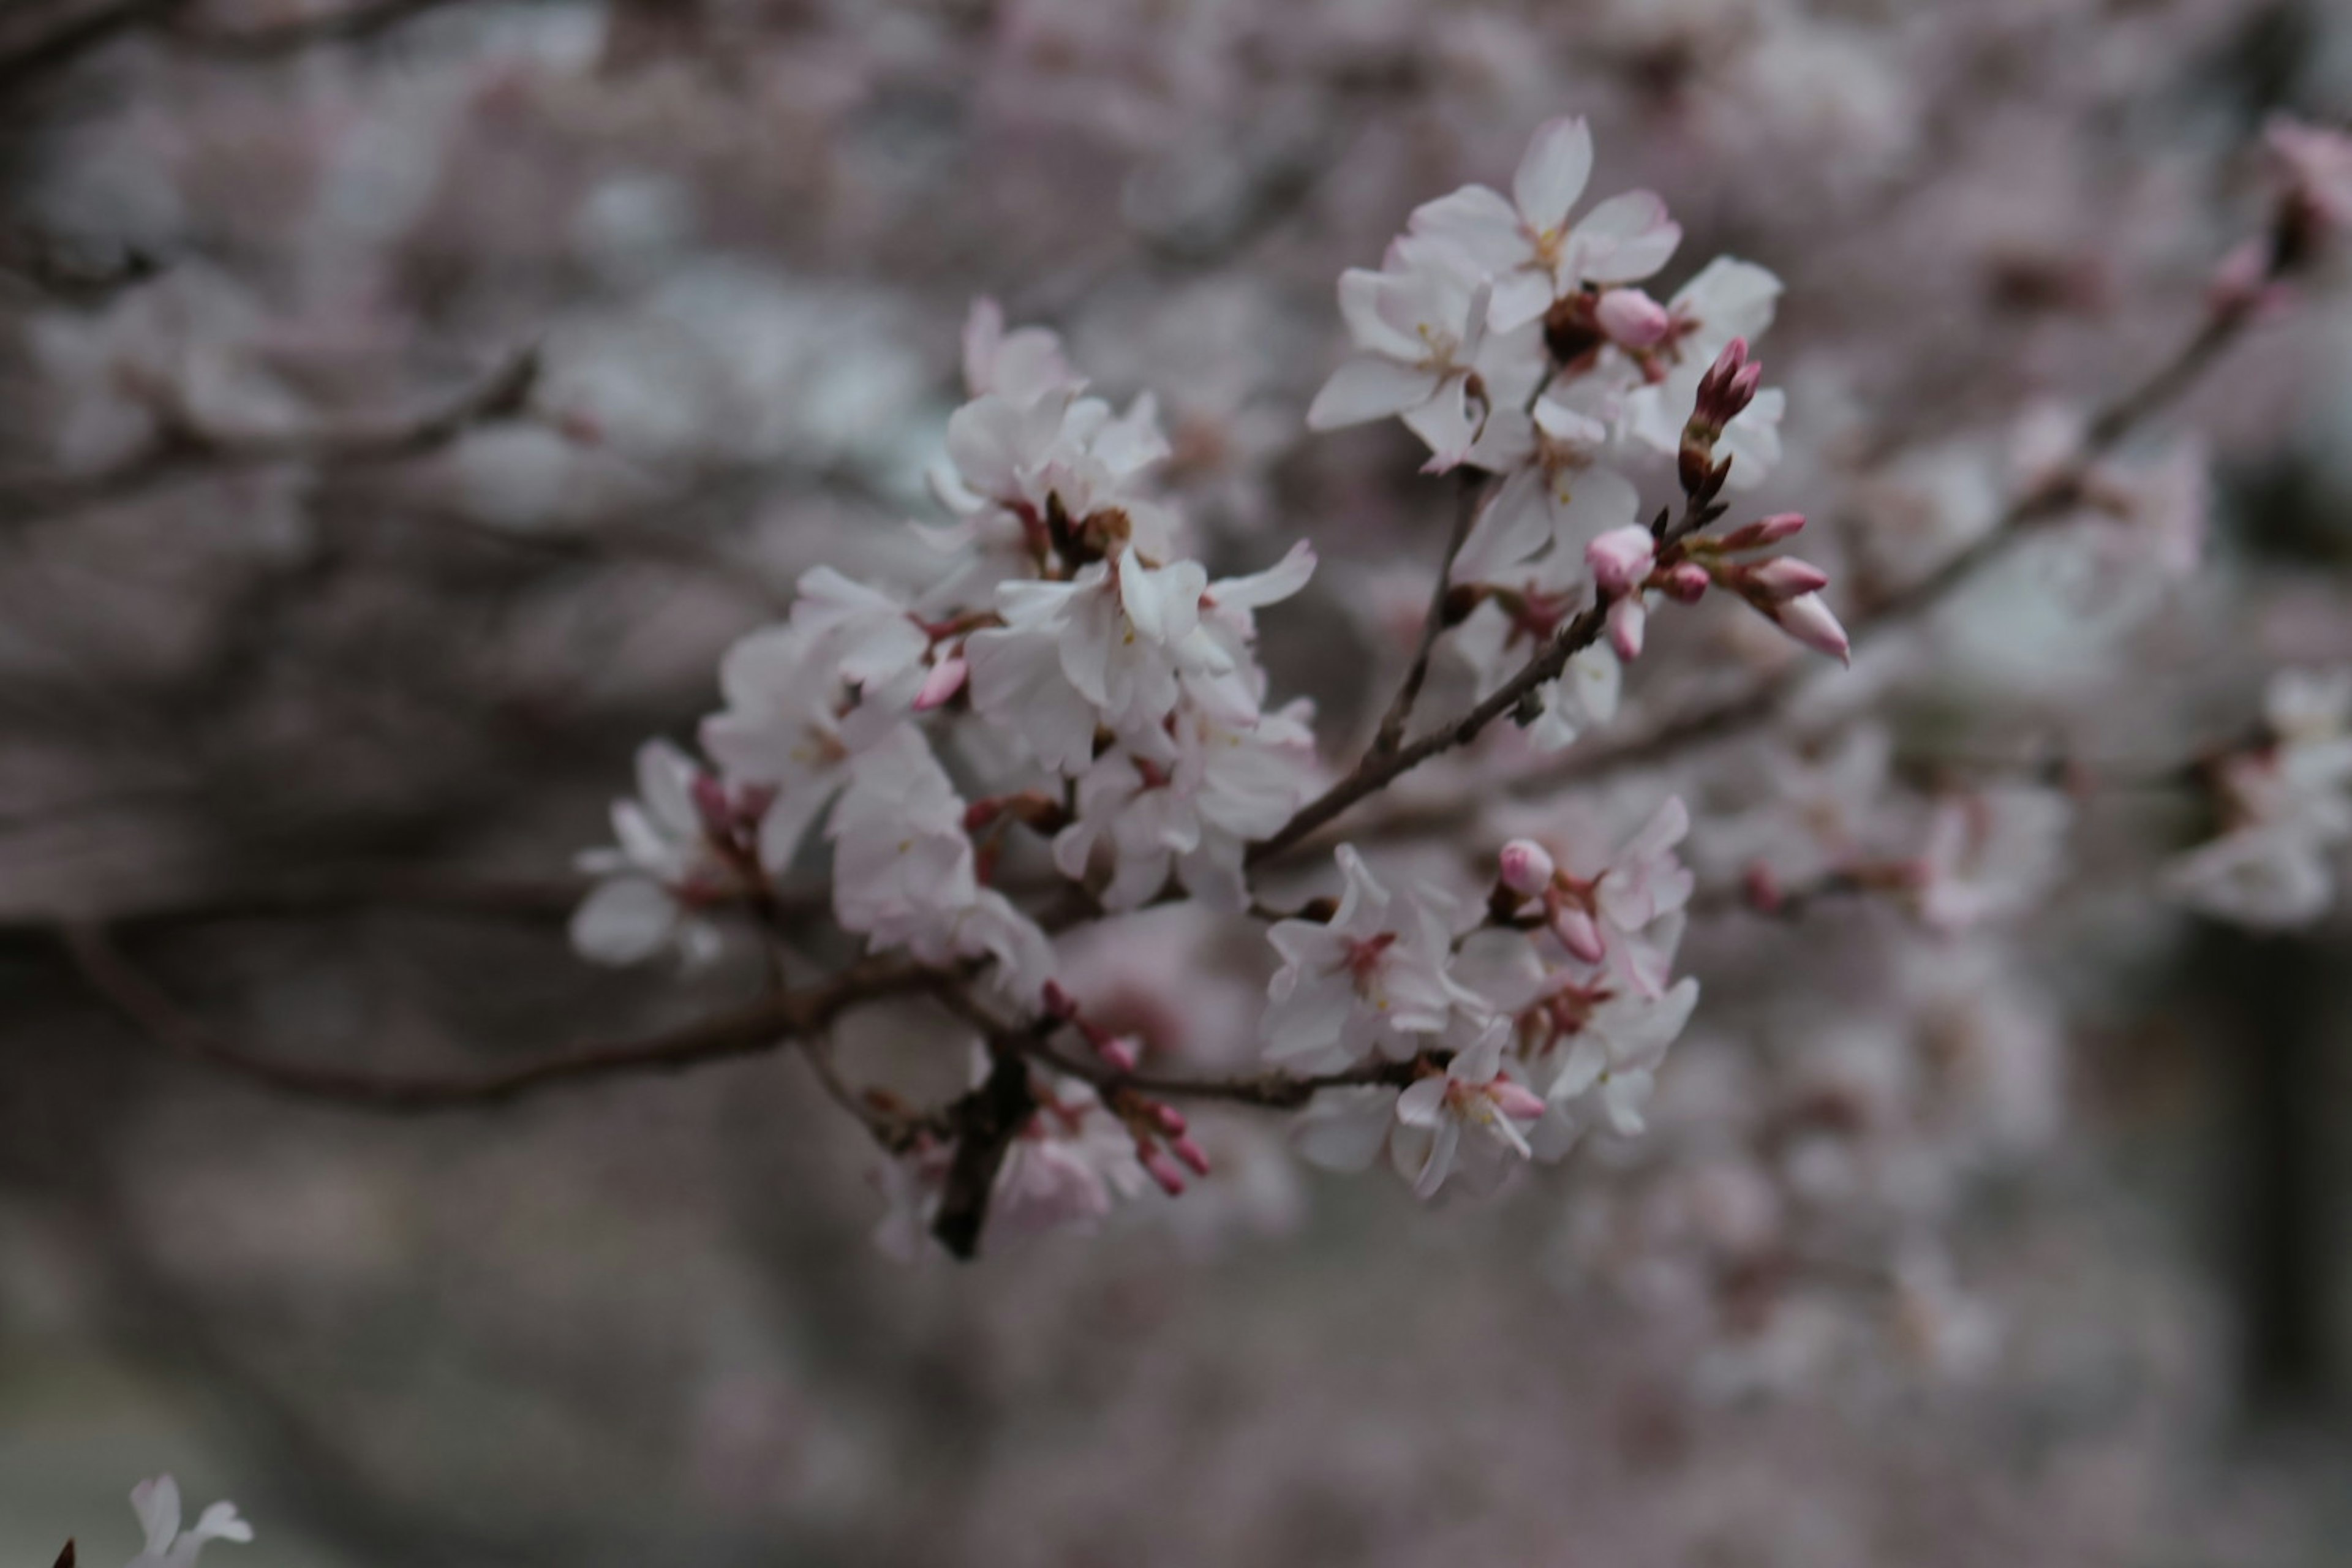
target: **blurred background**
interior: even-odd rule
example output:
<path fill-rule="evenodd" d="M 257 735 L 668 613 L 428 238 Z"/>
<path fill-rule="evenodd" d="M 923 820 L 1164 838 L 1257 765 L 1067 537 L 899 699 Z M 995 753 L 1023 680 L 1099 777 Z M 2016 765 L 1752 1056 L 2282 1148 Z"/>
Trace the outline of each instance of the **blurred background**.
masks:
<path fill-rule="evenodd" d="M 692 978 L 587 969 L 565 944 L 572 852 L 599 841 L 640 739 L 690 734 L 728 643 L 778 614 L 804 568 L 903 571 L 957 384 L 957 332 L 975 295 L 1058 329 L 1100 387 L 1156 393 L 1176 450 L 1167 475 L 1216 568 L 1257 567 L 1305 535 L 1328 563 L 1315 594 L 1265 623 L 1276 689 L 1310 692 L 1335 746 L 1358 733 L 1417 614 L 1448 501 L 1393 431 L 1306 439 L 1302 409 L 1343 349 L 1332 279 L 1376 258 L 1413 205 L 1470 179 L 1502 184 L 1541 120 L 1591 117 L 1601 189 L 1656 188 L 1688 231 L 1675 276 L 1721 249 L 1769 265 L 1789 286 L 1768 354 L 1791 404 L 1773 500 L 1832 521 L 1863 582 L 1997 506 L 2016 422 L 2050 400 L 2095 403 L 2185 338 L 2212 265 L 2265 211 L 2255 138 L 2271 112 L 2352 113 L 2352 9 L 2323 0 L 1596 0 L 1577 5 L 1383 0 L 7 0 L 0 8 L 0 1563 L 131 1556 L 130 1484 L 168 1468 L 197 1504 L 233 1496 L 260 1532 L 226 1564 L 2322 1564 L 2352 1559 L 2352 922 L 2258 937 L 2179 918 L 2097 878 L 2001 949 L 1917 943 L 1843 913 L 1793 931 L 1694 930 L 1709 1002 L 1660 1089 L 1671 1170 L 1601 1151 L 1496 1202 L 1441 1205 L 1294 1165 L 1273 1126 L 1212 1122 L 1220 1175 L 1192 1195 L 962 1267 L 897 1265 L 875 1250 L 870 1150 L 789 1053 L 436 1116 L 378 1116 L 279 1099 L 161 1053 L 96 1000 L 60 945 L 62 922 L 101 916 L 195 1016 L 283 1058 L 429 1071 L 692 1017 L 757 985 L 749 953 Z M 2338 287 L 2254 335 L 2173 419 L 2211 460 L 2209 568 L 2094 649 L 2068 616 L 2020 616 L 1937 645 L 1921 713 L 2031 712 L 2155 755 L 2241 722 L 2272 664 L 2352 659 L 2352 305 Z M 1179 983 L 1213 941 L 1174 910 L 1150 942 L 1078 960 L 1128 984 L 1156 1044 L 1206 1063 L 1247 1056 L 1253 978 Z M 1827 1259 L 1762 1247 L 1819 1208 L 1864 1243 Z M 1860 1026 L 1748 997 L 1796 964 Z M 909 1026 L 862 1015 L 843 1047 L 887 1058 Z M 1706 1137 L 1749 1118 L 1738 1169 Z"/>

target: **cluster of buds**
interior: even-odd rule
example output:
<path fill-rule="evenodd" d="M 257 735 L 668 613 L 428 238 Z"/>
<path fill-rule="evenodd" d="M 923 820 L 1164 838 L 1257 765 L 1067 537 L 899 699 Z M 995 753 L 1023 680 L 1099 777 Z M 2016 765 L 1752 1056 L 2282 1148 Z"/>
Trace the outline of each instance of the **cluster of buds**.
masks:
<path fill-rule="evenodd" d="M 1677 458 L 1678 477 L 1684 492 L 1697 506 L 1713 502 L 1723 488 L 1729 473 L 1730 458 L 1716 459 L 1713 451 L 1727 426 L 1751 405 L 1762 384 L 1763 362 L 1748 358 L 1747 340 L 1736 336 L 1726 345 L 1698 384 L 1694 411 L 1685 426 Z"/>
<path fill-rule="evenodd" d="M 1049 980 L 1042 990 L 1041 1002 L 1046 1015 L 1076 1029 L 1090 1047 L 1109 1068 L 1121 1074 L 1131 1074 L 1139 1068 L 1141 1052 L 1140 1041 L 1133 1037 L 1118 1035 L 1100 1025 L 1085 1018 L 1076 1001 L 1058 983 Z"/>
<path fill-rule="evenodd" d="M 1710 585 L 1734 592 L 1800 644 L 1847 662 L 1852 649 L 1846 632 L 1819 595 L 1828 583 L 1827 575 L 1801 559 L 1777 555 L 1744 560 L 1738 558 L 1772 546 L 1800 532 L 1806 520 L 1799 513 L 1780 513 L 1743 526 L 1719 538 L 1693 534 L 1662 545 L 1653 530 L 1633 524 L 1601 534 L 1587 547 L 1587 563 L 1605 605 L 1609 639 L 1619 657 L 1630 661 L 1640 654 L 1646 618 L 1643 593 L 1653 588 L 1681 603 L 1696 603 Z"/>
<path fill-rule="evenodd" d="M 1171 1197 L 1181 1195 L 1187 1186 L 1186 1170 L 1196 1177 L 1206 1177 L 1212 1169 L 1206 1154 L 1190 1134 L 1186 1118 L 1172 1106 L 1129 1090 L 1113 1090 L 1106 1102 L 1124 1121 L 1134 1139 L 1137 1161 L 1156 1184 Z"/>
<path fill-rule="evenodd" d="M 1499 852 L 1497 883 L 1490 901 L 1490 913 L 1500 923 L 1520 926 L 1540 925 L 1551 931 L 1570 954 L 1588 963 L 1602 963 L 1607 951 L 1598 921 L 1598 879 L 1583 881 L 1560 869 L 1547 848 L 1531 839 L 1519 838 L 1507 842 Z M 1530 900 L 1539 903 L 1539 912 L 1530 915 L 1521 913 Z"/>

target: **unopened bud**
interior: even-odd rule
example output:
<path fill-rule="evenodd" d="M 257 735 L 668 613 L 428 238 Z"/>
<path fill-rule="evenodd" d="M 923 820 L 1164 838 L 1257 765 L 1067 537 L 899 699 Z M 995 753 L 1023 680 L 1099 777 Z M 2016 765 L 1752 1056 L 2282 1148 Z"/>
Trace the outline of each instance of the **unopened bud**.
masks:
<path fill-rule="evenodd" d="M 1672 328 L 1672 318 L 1665 308 L 1640 289 L 1615 288 L 1601 295 L 1595 310 L 1597 323 L 1612 341 L 1627 349 L 1650 348 L 1664 339 Z"/>
<path fill-rule="evenodd" d="M 1692 604 L 1700 601 L 1711 583 L 1706 569 L 1695 562 L 1684 561 L 1671 568 L 1659 578 L 1658 586 L 1670 597 L 1680 603 Z"/>
<path fill-rule="evenodd" d="M 697 772 L 688 784 L 689 795 L 708 832 L 721 836 L 729 835 L 736 825 L 725 788 L 716 777 L 707 773 Z"/>
<path fill-rule="evenodd" d="M 1178 1158 L 1197 1175 L 1206 1177 L 1210 1173 L 1210 1162 L 1204 1151 L 1188 1136 L 1174 1138 L 1170 1146 Z"/>
<path fill-rule="evenodd" d="M 1092 1041 L 1096 1053 L 1108 1065 L 1122 1074 L 1131 1074 L 1136 1070 L 1140 1059 L 1139 1044 L 1131 1038 L 1107 1035 Z"/>
<path fill-rule="evenodd" d="M 934 710 L 951 700 L 965 684 L 969 671 L 968 663 L 960 654 L 942 660 L 932 668 L 923 682 L 912 704 L 915 710 L 923 711 Z"/>
<path fill-rule="evenodd" d="M 1771 607 L 1768 613 L 1783 630 L 1801 644 L 1851 664 L 1850 640 L 1841 624 L 1816 593 L 1807 593 Z"/>
<path fill-rule="evenodd" d="M 1150 1108 L 1153 1118 L 1162 1131 L 1171 1137 L 1181 1137 L 1187 1133 L 1188 1121 L 1181 1112 L 1164 1102 L 1155 1102 Z"/>
<path fill-rule="evenodd" d="M 1526 838 L 1516 838 L 1503 846 L 1498 855 L 1498 878 L 1504 887 L 1523 897 L 1535 897 L 1550 885 L 1556 869 L 1553 858 L 1541 845 Z"/>
<path fill-rule="evenodd" d="M 1505 1116 L 1516 1121 L 1529 1121 L 1539 1120 L 1546 1111 L 1546 1104 L 1543 1099 L 1523 1085 L 1507 1079 L 1496 1081 L 1486 1092 L 1493 1106 Z"/>
<path fill-rule="evenodd" d="M 1748 360 L 1745 338 L 1734 338 L 1726 345 L 1699 384 L 1692 422 L 1717 433 L 1748 406 L 1760 384 L 1761 362 Z"/>
<path fill-rule="evenodd" d="M 1817 593 L 1828 584 L 1828 575 L 1810 563 L 1792 557 L 1777 557 L 1759 563 L 1741 574 L 1741 586 L 1753 596 L 1767 602 L 1778 602 Z"/>
<path fill-rule="evenodd" d="M 1780 542 L 1800 532 L 1807 523 L 1804 515 L 1797 512 L 1785 512 L 1769 516 L 1733 531 L 1722 538 L 1723 549 L 1736 552 L 1760 548 Z"/>
<path fill-rule="evenodd" d="M 1078 1011 L 1078 1004 L 1055 980 L 1047 979 L 1041 991 L 1041 1005 L 1049 1016 L 1066 1021 L 1075 1018 Z"/>
<path fill-rule="evenodd" d="M 1187 1186 L 1183 1176 L 1163 1151 L 1155 1146 L 1138 1150 L 1139 1162 L 1162 1191 L 1171 1197 L 1181 1195 Z"/>
<path fill-rule="evenodd" d="M 1634 592 L 1647 578 L 1654 563 L 1655 542 L 1648 530 L 1636 524 L 1608 531 L 1591 541 L 1586 548 L 1586 561 L 1602 595 L 1615 599 Z"/>
<path fill-rule="evenodd" d="M 1779 911 L 1785 904 L 1785 895 L 1779 879 L 1767 864 L 1759 860 L 1748 867 L 1743 876 L 1743 891 L 1748 904 L 1760 912 L 1772 913 Z"/>
<path fill-rule="evenodd" d="M 1590 912 L 1571 905 L 1562 904 L 1552 911 L 1551 929 L 1570 952 L 1583 962 L 1598 963 L 1605 957 L 1606 949 L 1597 925 Z"/>
<path fill-rule="evenodd" d="M 1610 644 L 1621 659 L 1630 663 L 1638 658 L 1643 648 L 1646 622 L 1646 607 L 1637 592 L 1611 602 L 1606 616 L 1606 629 Z"/>

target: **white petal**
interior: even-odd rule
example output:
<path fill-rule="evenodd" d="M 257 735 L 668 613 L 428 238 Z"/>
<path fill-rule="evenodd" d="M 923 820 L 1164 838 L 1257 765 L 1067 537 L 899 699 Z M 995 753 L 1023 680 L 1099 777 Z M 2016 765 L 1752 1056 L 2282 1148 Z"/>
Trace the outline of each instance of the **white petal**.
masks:
<path fill-rule="evenodd" d="M 1593 147 L 1589 126 L 1581 117 L 1551 120 L 1539 128 L 1515 174 L 1512 192 L 1520 215 L 1539 233 L 1558 229 L 1587 184 L 1593 160 Z"/>
<path fill-rule="evenodd" d="M 1398 415 L 1425 404 L 1438 390 L 1439 379 L 1434 374 L 1381 357 L 1362 356 L 1342 364 L 1324 384 L 1307 411 L 1307 423 L 1311 430 L 1326 431 Z"/>
<path fill-rule="evenodd" d="M 1293 1124 L 1291 1136 L 1301 1157 L 1320 1168 L 1360 1173 L 1376 1158 L 1389 1131 L 1398 1097 L 1396 1089 L 1369 1084 L 1326 1089 L 1318 1093 Z"/>
<path fill-rule="evenodd" d="M 145 1536 L 147 1552 L 159 1555 L 168 1549 L 178 1533 L 181 1512 L 181 1499 L 175 1479 L 168 1473 L 139 1483 L 131 1492 L 131 1500 Z"/>
<path fill-rule="evenodd" d="M 1629 283 L 1651 277 L 1666 265 L 1682 238 L 1681 227 L 1670 219 L 1664 202 L 1652 191 L 1637 190 L 1612 196 L 1594 206 L 1575 226 L 1562 254 L 1562 269 L 1576 280 L 1608 284 Z"/>
<path fill-rule="evenodd" d="M 591 962 L 616 965 L 636 963 L 657 953 L 670 942 L 678 922 L 677 904 L 665 889 L 647 879 L 625 876 L 605 882 L 593 890 L 572 915 L 568 934 L 576 952 Z"/>

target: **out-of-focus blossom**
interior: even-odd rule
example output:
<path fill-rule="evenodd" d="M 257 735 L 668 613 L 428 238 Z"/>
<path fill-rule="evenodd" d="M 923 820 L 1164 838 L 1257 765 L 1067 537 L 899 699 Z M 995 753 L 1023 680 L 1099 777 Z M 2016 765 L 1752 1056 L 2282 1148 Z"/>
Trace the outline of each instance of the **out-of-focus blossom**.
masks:
<path fill-rule="evenodd" d="M 232 1502 L 218 1501 L 206 1508 L 193 1527 L 182 1531 L 182 1498 L 175 1479 L 167 1474 L 141 1482 L 131 1493 L 131 1503 L 145 1535 L 144 1547 L 127 1568 L 193 1568 L 207 1542 L 221 1541 L 244 1543 L 252 1542 L 254 1532 Z"/>

